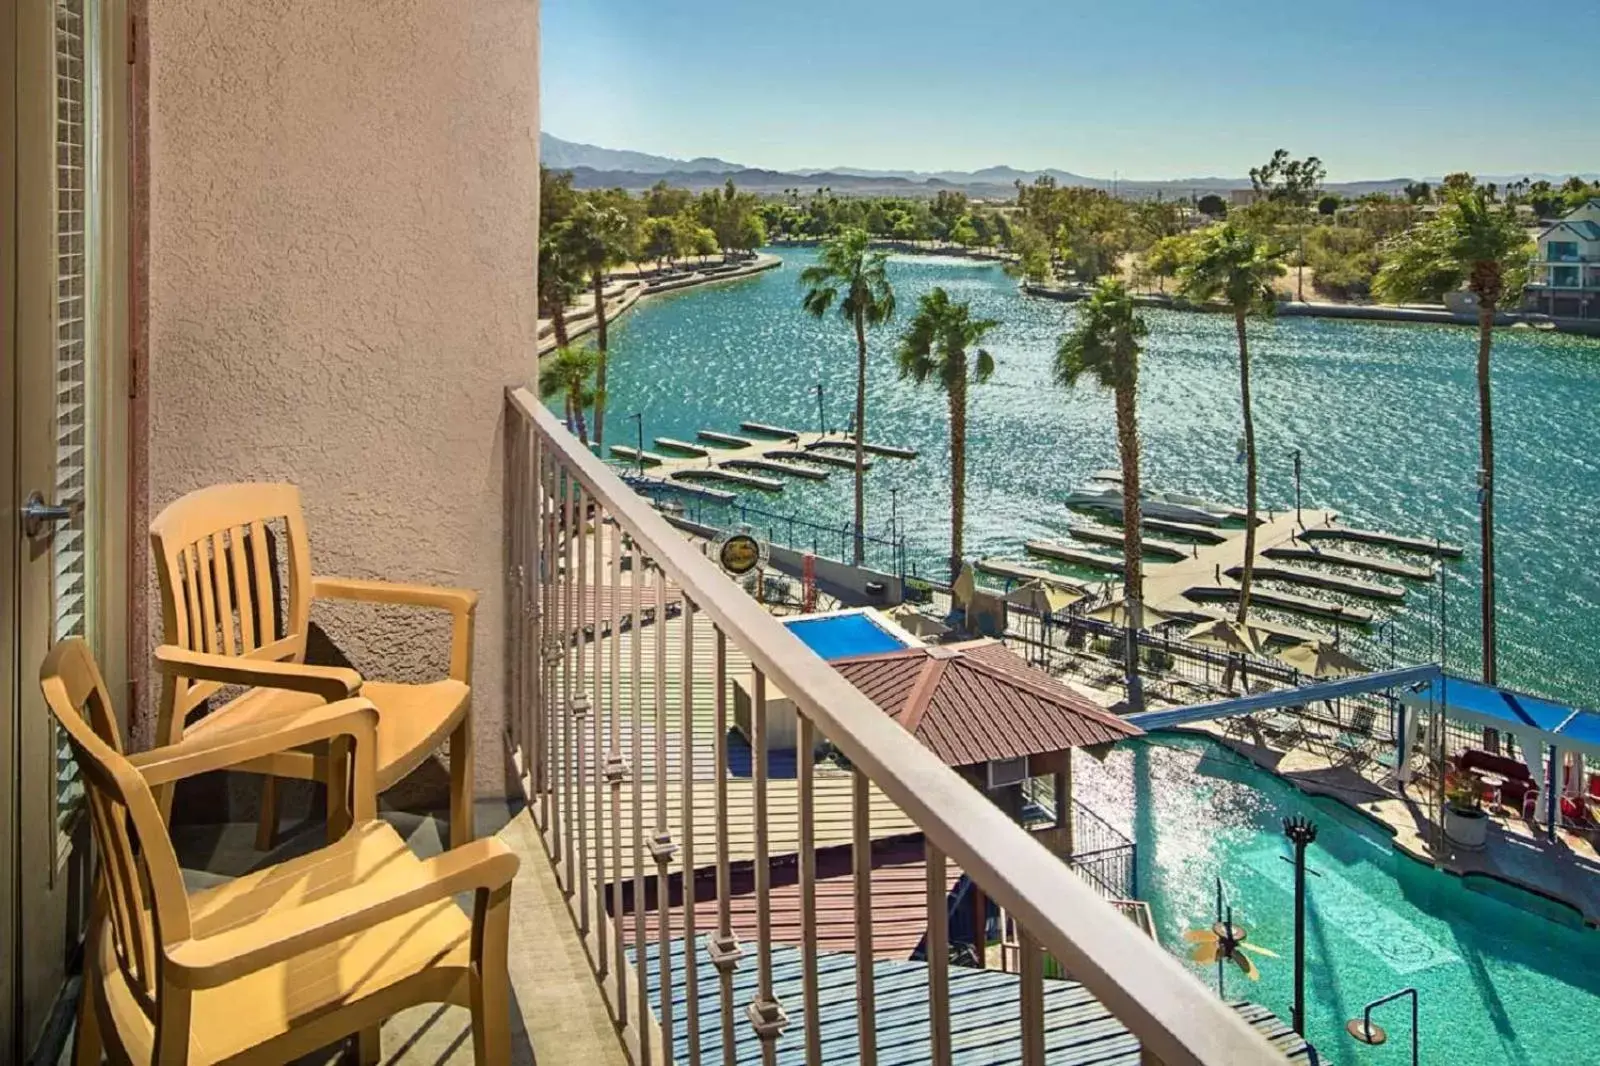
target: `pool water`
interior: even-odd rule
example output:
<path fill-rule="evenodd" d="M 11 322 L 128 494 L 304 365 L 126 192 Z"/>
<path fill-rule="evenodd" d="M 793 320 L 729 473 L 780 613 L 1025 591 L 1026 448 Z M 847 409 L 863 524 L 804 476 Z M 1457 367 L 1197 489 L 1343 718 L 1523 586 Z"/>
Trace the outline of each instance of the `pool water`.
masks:
<path fill-rule="evenodd" d="M 900 650 L 908 646 L 905 641 L 874 621 L 868 613 L 852 612 L 815 618 L 787 620 L 784 624 L 809 647 L 825 660 L 830 661 L 851 656 L 883 653 Z"/>
<path fill-rule="evenodd" d="M 1395 852 L 1385 831 L 1355 811 L 1329 799 L 1311 797 L 1224 748 L 1199 739 L 1161 735 L 1119 746 L 1103 764 L 1084 757 L 1075 761 L 1076 796 L 1137 841 L 1140 891 L 1151 906 L 1162 944 L 1175 953 L 1185 952 L 1184 931 L 1212 924 L 1218 876 L 1250 943 L 1277 951 L 1279 958 L 1256 958 L 1262 980 L 1253 984 L 1231 965 L 1225 970 L 1226 995 L 1257 1001 L 1289 1019 L 1293 996 L 1293 870 L 1280 822 L 1288 815 L 1308 815 L 1320 829 L 1308 855 L 1307 1034 L 1327 1064 L 1409 1063 L 1409 1006 L 1404 1000 L 1378 1009 L 1373 1018 L 1389 1032 L 1389 1043 L 1376 1048 L 1358 1044 L 1343 1028 L 1369 1001 L 1410 986 L 1420 993 L 1420 1058 L 1423 1063 L 1506 1064 L 1600 1064 L 1600 933 L 1583 927 L 1570 912 L 1502 883 L 1453 877 Z M 1216 988 L 1216 967 L 1189 963 L 1198 977 Z"/>

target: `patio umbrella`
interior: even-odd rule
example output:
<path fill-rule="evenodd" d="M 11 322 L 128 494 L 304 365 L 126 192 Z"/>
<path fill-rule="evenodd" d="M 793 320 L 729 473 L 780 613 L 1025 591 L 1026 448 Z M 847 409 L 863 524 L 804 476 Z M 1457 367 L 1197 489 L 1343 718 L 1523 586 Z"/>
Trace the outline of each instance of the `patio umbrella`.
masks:
<path fill-rule="evenodd" d="M 898 624 L 914 636 L 938 640 L 950 634 L 953 630 L 942 622 L 919 612 L 914 607 L 890 612 L 890 617 Z"/>
<path fill-rule="evenodd" d="M 1006 594 L 1006 602 L 1010 605 L 1029 610 L 1042 617 L 1056 614 L 1085 598 L 1083 594 L 1071 592 L 1048 584 L 1035 578 L 1017 587 Z"/>
<path fill-rule="evenodd" d="M 1311 641 L 1296 645 L 1278 654 L 1279 659 L 1306 675 L 1321 678 L 1349 677 L 1369 672 L 1368 668 L 1328 641 Z"/>
<path fill-rule="evenodd" d="M 1126 625 L 1126 613 L 1123 601 L 1117 601 L 1089 612 L 1087 617 L 1109 623 L 1120 628 Z M 1156 610 L 1148 606 L 1143 606 L 1141 613 L 1141 620 L 1145 630 L 1173 620 L 1173 616 Z"/>
<path fill-rule="evenodd" d="M 1266 643 L 1267 635 L 1264 631 L 1231 619 L 1213 619 L 1196 625 L 1185 634 L 1185 639 L 1210 644 L 1235 653 L 1260 655 Z"/>
<path fill-rule="evenodd" d="M 958 609 L 966 609 L 972 600 L 976 587 L 974 571 L 970 564 L 964 564 L 951 589 L 951 593 L 954 607 Z"/>

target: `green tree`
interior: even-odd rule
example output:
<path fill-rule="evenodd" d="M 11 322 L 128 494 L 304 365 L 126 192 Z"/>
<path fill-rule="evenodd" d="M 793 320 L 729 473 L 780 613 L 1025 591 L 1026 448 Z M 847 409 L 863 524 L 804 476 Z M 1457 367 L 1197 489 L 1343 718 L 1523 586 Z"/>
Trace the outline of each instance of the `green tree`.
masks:
<path fill-rule="evenodd" d="M 1054 380 L 1065 389 L 1075 387 L 1086 377 L 1113 392 L 1123 490 L 1124 615 L 1126 622 L 1125 662 L 1129 709 L 1138 712 L 1143 706 L 1137 635 L 1143 627 L 1143 596 L 1140 443 L 1137 418 L 1138 359 L 1148 329 L 1125 288 L 1115 279 L 1104 279 L 1089 299 L 1079 305 L 1077 325 L 1059 339 L 1054 365 Z"/>
<path fill-rule="evenodd" d="M 1404 188 L 1404 195 L 1410 203 L 1418 205 L 1431 203 L 1433 197 L 1433 188 L 1429 182 L 1408 182 Z"/>
<path fill-rule="evenodd" d="M 853 326 L 857 350 L 857 373 L 854 422 L 854 528 L 853 564 L 863 564 L 865 516 L 864 496 L 867 366 L 867 329 L 889 322 L 895 310 L 895 297 L 887 272 L 887 253 L 869 251 L 869 236 L 864 230 L 852 228 L 823 243 L 816 263 L 802 271 L 798 279 L 805 290 L 801 304 L 807 312 L 821 319 L 836 307 L 838 314 Z"/>
<path fill-rule="evenodd" d="M 1334 195 L 1324 195 L 1317 201 L 1317 213 L 1325 217 L 1332 217 L 1337 213 L 1342 203 L 1341 199 Z"/>
<path fill-rule="evenodd" d="M 1506 290 L 1506 277 L 1520 269 L 1528 258 L 1531 244 L 1512 207 L 1494 207 L 1483 188 L 1455 187 L 1435 216 L 1412 230 L 1393 247 L 1376 280 L 1376 291 L 1391 302 L 1413 299 L 1444 279 L 1457 288 L 1463 281 L 1476 298 L 1478 314 L 1477 380 L 1480 426 L 1479 504 L 1482 559 L 1483 680 L 1495 685 L 1497 674 L 1496 651 L 1494 515 L 1494 447 L 1491 394 L 1491 359 L 1494 319 Z"/>
<path fill-rule="evenodd" d="M 681 226 L 677 225 L 675 218 L 655 216 L 646 217 L 643 228 L 642 254 L 659 264 L 663 261 L 670 263 L 681 254 Z"/>
<path fill-rule="evenodd" d="M 1299 207 L 1311 206 L 1327 170 L 1317 156 L 1309 156 L 1302 160 L 1294 160 L 1285 149 L 1279 148 L 1265 165 L 1250 169 L 1251 185 L 1259 197 L 1271 201 L 1281 201 Z"/>
<path fill-rule="evenodd" d="M 1228 204 L 1219 194 L 1209 193 L 1199 199 L 1195 209 L 1201 214 L 1213 219 L 1221 219 L 1226 217 L 1228 212 Z"/>
<path fill-rule="evenodd" d="M 963 561 L 968 387 L 970 383 L 980 384 L 990 379 L 995 363 L 989 351 L 977 347 L 988 332 L 1000 324 L 993 320 L 972 318 L 968 303 L 952 301 L 941 286 L 921 297 L 918 310 L 901 340 L 897 358 L 901 376 L 920 385 L 932 379 L 946 394 L 949 409 L 951 473 L 951 580 L 959 574 Z"/>
<path fill-rule="evenodd" d="M 597 350 L 594 411 L 595 442 L 603 447 L 604 416 L 607 399 L 607 379 L 609 338 L 604 293 L 606 269 L 628 260 L 632 253 L 631 221 L 622 210 L 592 198 L 579 205 L 571 222 L 571 240 L 578 259 L 588 271 L 595 307 Z"/>
<path fill-rule="evenodd" d="M 551 319 L 557 347 L 565 347 L 569 341 L 565 310 L 583 286 L 584 266 L 573 246 L 569 222 L 560 222 L 541 228 L 538 253 L 537 298 L 539 315 Z"/>
<path fill-rule="evenodd" d="M 596 403 L 596 393 L 591 384 L 598 362 L 597 354 L 592 349 L 564 346 L 557 349 L 547 361 L 542 364 L 539 374 L 539 388 L 542 397 L 548 401 L 560 395 L 563 401 L 565 422 L 570 431 L 575 432 L 582 444 L 587 448 L 588 440 L 583 411 Z"/>
<path fill-rule="evenodd" d="M 1237 621 L 1247 622 L 1257 531 L 1257 460 L 1251 394 L 1247 317 L 1256 313 L 1270 313 L 1275 304 L 1272 280 L 1285 274 L 1280 252 L 1272 249 L 1260 235 L 1227 222 L 1197 234 L 1184 248 L 1184 260 L 1177 273 L 1179 290 L 1187 297 L 1202 302 L 1220 298 L 1233 312 L 1237 344 L 1246 469 L 1246 523 Z"/>
<path fill-rule="evenodd" d="M 571 218 L 579 202 L 579 195 L 573 188 L 573 174 L 568 171 L 553 171 L 541 164 L 540 169 L 540 195 L 539 204 L 541 233 Z"/>

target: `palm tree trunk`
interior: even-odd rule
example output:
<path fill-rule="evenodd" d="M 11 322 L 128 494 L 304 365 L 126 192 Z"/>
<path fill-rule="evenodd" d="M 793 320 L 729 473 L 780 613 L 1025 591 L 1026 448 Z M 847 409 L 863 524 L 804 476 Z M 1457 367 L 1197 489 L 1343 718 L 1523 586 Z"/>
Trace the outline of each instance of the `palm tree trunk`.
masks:
<path fill-rule="evenodd" d="M 569 412 L 569 424 L 574 425 L 581 444 L 587 449 L 588 444 L 587 429 L 583 413 L 583 406 L 580 398 L 576 395 L 569 393 L 567 404 Z"/>
<path fill-rule="evenodd" d="M 1236 618 L 1241 625 L 1247 621 L 1255 555 L 1257 511 L 1257 462 L 1250 387 L 1250 369 L 1245 312 L 1241 309 L 1235 309 L 1235 323 L 1239 355 L 1240 383 L 1246 459 L 1246 527 L 1244 537 L 1244 551 L 1240 581 L 1240 594 Z"/>
<path fill-rule="evenodd" d="M 557 348 L 566 347 L 570 341 L 566 318 L 566 310 L 564 304 L 559 301 L 554 301 L 551 308 L 551 319 Z"/>
<path fill-rule="evenodd" d="M 967 410 L 966 409 L 966 378 L 964 373 L 953 381 L 948 394 L 950 426 L 951 472 L 951 581 L 959 576 L 963 564 L 964 536 Z"/>
<path fill-rule="evenodd" d="M 854 317 L 854 324 L 858 349 L 857 383 L 854 421 L 855 443 L 854 451 L 855 463 L 853 564 L 860 567 L 864 561 L 864 484 L 865 462 L 864 457 L 867 361 L 864 311 L 858 310 Z"/>
<path fill-rule="evenodd" d="M 1480 463 L 1481 469 L 1480 510 L 1482 560 L 1482 632 L 1484 681 L 1492 685 L 1497 683 L 1495 554 L 1494 547 L 1494 454 L 1491 400 L 1491 352 L 1495 307 L 1494 303 L 1480 301 L 1477 382 L 1480 416 Z"/>
<path fill-rule="evenodd" d="M 1127 702 L 1129 711 L 1138 712 L 1144 708 L 1140 678 L 1137 634 L 1143 626 L 1142 519 L 1141 511 L 1140 446 L 1137 425 L 1135 385 L 1130 383 L 1115 390 L 1115 405 L 1123 487 L 1124 612 L 1126 631 L 1125 663 L 1127 679 Z"/>
<path fill-rule="evenodd" d="M 596 446 L 603 448 L 604 416 L 607 404 L 608 326 L 604 301 L 604 270 L 596 266 L 592 271 L 593 292 L 595 307 L 598 360 L 596 370 L 595 409 L 594 421 Z"/>

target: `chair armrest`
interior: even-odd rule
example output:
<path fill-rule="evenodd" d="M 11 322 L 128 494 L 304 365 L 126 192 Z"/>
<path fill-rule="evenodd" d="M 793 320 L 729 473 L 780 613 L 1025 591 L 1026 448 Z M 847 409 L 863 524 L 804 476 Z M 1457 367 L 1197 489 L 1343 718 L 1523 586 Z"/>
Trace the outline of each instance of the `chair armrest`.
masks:
<path fill-rule="evenodd" d="M 379 580 L 330 577 L 314 577 L 312 583 L 312 598 L 339 599 L 367 603 L 379 603 L 447 610 L 452 615 L 452 632 L 449 677 L 470 685 L 474 632 L 474 615 L 479 596 L 476 590 L 390 582 Z"/>
<path fill-rule="evenodd" d="M 314 694 L 329 703 L 353 697 L 360 692 L 362 676 L 352 668 L 330 667 L 191 651 L 172 645 L 162 645 L 155 650 L 157 670 L 167 676 L 181 676 L 193 680 L 217 682 L 221 684 L 280 689 Z"/>
<path fill-rule="evenodd" d="M 442 609 L 458 616 L 470 616 L 475 610 L 479 597 L 475 590 L 364 579 L 333 577 L 314 577 L 312 585 L 313 598 L 341 599 L 361 602 L 394 604 Z"/>
<path fill-rule="evenodd" d="M 470 890 L 497 890 L 509 884 L 519 865 L 518 857 L 498 838 L 483 838 L 422 862 L 421 882 L 400 891 L 380 877 L 282 913 L 264 916 L 256 921 L 209 936 L 168 945 L 165 949 L 170 978 L 181 987 L 200 989 L 211 988 L 401 916 L 419 908 Z"/>
<path fill-rule="evenodd" d="M 370 701 L 356 697 L 232 728 L 226 728 L 129 756 L 129 760 L 152 787 L 231 767 L 265 756 L 346 736 L 354 740 L 354 810 L 358 820 L 371 820 L 373 812 L 363 818 L 361 811 L 375 812 L 376 744 L 377 712 Z"/>

